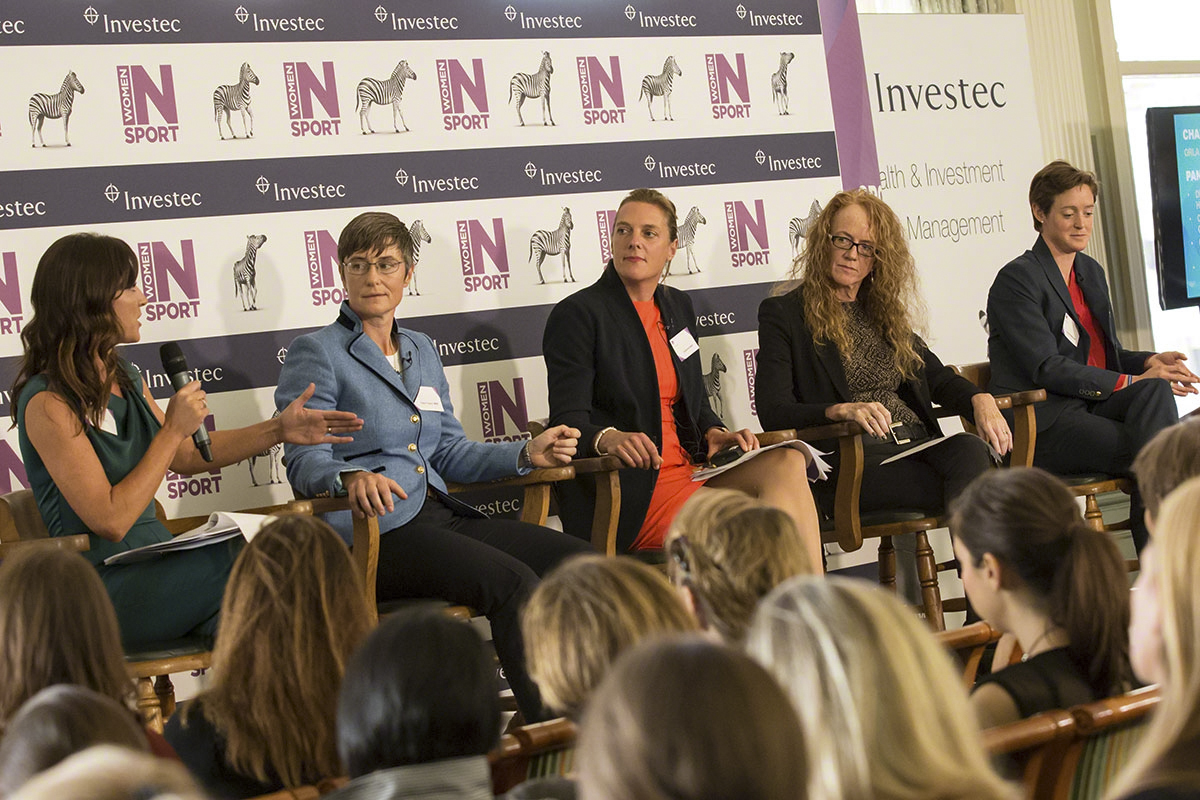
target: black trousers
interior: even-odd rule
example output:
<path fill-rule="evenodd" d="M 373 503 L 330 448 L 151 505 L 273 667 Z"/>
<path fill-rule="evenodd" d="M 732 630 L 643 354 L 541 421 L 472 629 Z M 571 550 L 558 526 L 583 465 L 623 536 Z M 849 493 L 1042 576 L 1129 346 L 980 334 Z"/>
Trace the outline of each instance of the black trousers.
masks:
<path fill-rule="evenodd" d="M 537 689 L 526 671 L 522 636 L 519 621 L 520 610 L 540 578 L 569 555 L 592 551 L 588 543 L 550 529 L 513 520 L 471 518 L 458 515 L 434 497 L 427 497 L 418 515 L 407 524 L 381 535 L 376 597 L 381 601 L 416 598 L 433 598 L 470 606 L 484 614 L 489 620 L 496 650 L 518 705 L 528 723 L 548 718 Z"/>
<path fill-rule="evenodd" d="M 1138 452 L 1156 433 L 1178 421 L 1178 410 L 1168 382 L 1162 379 L 1146 379 L 1115 392 L 1103 401 L 1092 403 L 1079 402 L 1077 407 L 1067 407 L 1047 429 L 1039 430 L 1034 459 L 1034 464 L 1058 475 L 1101 471 L 1117 476 L 1132 477 L 1130 467 Z M 1144 505 L 1136 487 L 1131 497 L 1130 520 L 1134 544 L 1140 554 L 1150 537 L 1144 523 Z"/>

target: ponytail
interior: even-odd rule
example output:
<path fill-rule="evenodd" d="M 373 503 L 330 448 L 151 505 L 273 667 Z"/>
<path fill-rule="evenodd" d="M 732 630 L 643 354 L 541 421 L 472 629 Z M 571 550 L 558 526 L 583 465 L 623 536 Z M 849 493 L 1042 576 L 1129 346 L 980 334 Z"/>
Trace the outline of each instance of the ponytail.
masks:
<path fill-rule="evenodd" d="M 1066 530 L 1067 550 L 1056 571 L 1050 598 L 1050 615 L 1053 622 L 1063 628 L 1069 636 L 1068 653 L 1077 666 L 1087 674 L 1090 683 L 1100 696 L 1110 696 L 1127 691 L 1131 684 L 1132 672 L 1129 659 L 1128 631 L 1130 612 L 1127 571 L 1120 551 L 1107 533 L 1094 530 L 1081 521 L 1075 521 Z"/>

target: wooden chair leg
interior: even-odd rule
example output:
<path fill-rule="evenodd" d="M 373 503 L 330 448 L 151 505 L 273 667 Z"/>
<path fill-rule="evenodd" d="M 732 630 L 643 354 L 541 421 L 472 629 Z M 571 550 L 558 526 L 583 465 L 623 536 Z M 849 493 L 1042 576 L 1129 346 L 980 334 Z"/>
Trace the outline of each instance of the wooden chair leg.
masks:
<path fill-rule="evenodd" d="M 1085 511 L 1084 515 L 1085 523 L 1094 530 L 1101 532 L 1105 531 L 1105 526 L 1103 520 L 1102 512 L 1099 506 L 1097 495 L 1093 494 L 1089 494 L 1085 496 Z"/>
<path fill-rule="evenodd" d="M 945 624 L 939 585 L 936 560 L 926 532 L 922 531 L 916 533 L 916 564 L 921 587 L 922 600 L 927 622 L 934 631 L 941 631 L 945 629 Z"/>
<path fill-rule="evenodd" d="M 896 558 L 894 545 L 891 536 L 885 536 L 880 539 L 878 551 L 879 581 L 882 586 L 895 593 L 896 589 Z"/>
<path fill-rule="evenodd" d="M 164 727 L 164 719 L 159 697 L 155 691 L 153 681 L 148 677 L 138 677 L 137 682 L 137 708 L 144 726 L 149 729 L 161 734 Z"/>
<path fill-rule="evenodd" d="M 170 718 L 174 713 L 176 705 L 174 687 L 169 675 L 164 674 L 156 677 L 154 684 L 154 691 L 159 700 L 162 717 L 164 721 Z"/>

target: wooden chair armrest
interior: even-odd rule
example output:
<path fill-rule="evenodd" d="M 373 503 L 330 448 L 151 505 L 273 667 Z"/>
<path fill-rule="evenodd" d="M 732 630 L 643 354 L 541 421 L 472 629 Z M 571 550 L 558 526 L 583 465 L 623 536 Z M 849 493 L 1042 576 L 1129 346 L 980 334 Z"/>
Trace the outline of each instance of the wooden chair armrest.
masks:
<path fill-rule="evenodd" d="M 353 543 L 351 549 L 351 554 L 356 570 L 362 581 L 366 604 L 373 621 L 377 621 L 376 583 L 378 568 L 380 531 L 378 517 L 357 518 L 353 516 Z M 350 510 L 349 498 L 344 496 L 294 500 L 288 504 L 288 510 L 294 513 L 310 513 L 316 515 Z"/>
<path fill-rule="evenodd" d="M 549 483 L 573 479 L 576 471 L 572 465 L 559 467 L 535 469 L 526 475 L 511 477 L 493 481 L 462 484 L 447 481 L 447 487 L 450 493 L 466 492 L 499 488 L 528 486 L 532 484 Z"/>
<path fill-rule="evenodd" d="M 626 468 L 625 464 L 617 456 L 606 455 L 597 457 L 573 460 L 571 465 L 576 475 L 589 474 L 600 472 L 614 471 Z"/>
<path fill-rule="evenodd" d="M 783 430 L 767 431 L 754 434 L 760 445 L 764 447 L 792 440 L 797 439 L 797 433 L 795 429 L 781 429 Z"/>
<path fill-rule="evenodd" d="M 793 432 L 795 438 L 808 442 L 837 438 L 845 436 L 853 436 L 863 433 L 863 429 L 856 422 L 837 422 L 819 426 L 813 426 L 797 429 Z"/>
<path fill-rule="evenodd" d="M 0 545 L 0 561 L 24 549 L 32 547 L 53 548 L 61 549 L 73 552 L 82 552 L 90 550 L 90 539 L 85 533 L 76 535 L 53 537 L 7 542 Z"/>

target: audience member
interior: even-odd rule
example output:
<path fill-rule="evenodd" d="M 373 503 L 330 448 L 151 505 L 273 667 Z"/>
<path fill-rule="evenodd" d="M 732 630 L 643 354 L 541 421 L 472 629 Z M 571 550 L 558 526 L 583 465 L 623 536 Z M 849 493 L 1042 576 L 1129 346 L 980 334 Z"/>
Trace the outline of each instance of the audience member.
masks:
<path fill-rule="evenodd" d="M 8 797 L 31 778 L 76 753 L 96 745 L 108 744 L 145 752 L 149 749 L 144 730 L 138 725 L 126 707 L 111 698 L 80 686 L 61 684 L 43 689 L 21 707 L 9 724 L 0 745 L 0 797 Z"/>
<path fill-rule="evenodd" d="M 353 781 L 330 796 L 330 800 L 396 800 L 415 796 L 445 800 L 491 800 L 490 775 L 487 754 L 499 742 L 500 710 L 493 663 L 478 633 L 470 626 L 432 610 L 414 610 L 391 616 L 370 636 L 349 663 L 340 695 L 337 719 L 338 749 Z"/>
<path fill-rule="evenodd" d="M 1124 561 L 1109 535 L 1092 529 L 1083 522 L 1072 494 L 1057 478 L 1038 468 L 1014 468 L 981 476 L 963 493 L 953 507 L 950 527 L 967 597 L 984 620 L 1015 637 L 1023 652 L 1022 662 L 996 671 L 979 681 L 971 697 L 982 727 L 1001 725 L 1048 710 L 1085 703 L 1126 691 L 1130 686 L 1127 630 L 1129 617 L 1128 579 Z"/>
<path fill-rule="evenodd" d="M 668 574 L 702 628 L 712 632 L 728 643 L 740 645 L 759 600 L 779 584 L 795 575 L 815 573 L 803 540 L 792 518 L 777 508 L 763 505 L 746 494 L 726 489 L 715 489 L 688 499 L 673 521 L 667 535 L 665 546 L 668 556 Z"/>
<path fill-rule="evenodd" d="M 1192 477 L 1169 494 L 1155 514 L 1155 527 L 1149 546 L 1141 553 L 1141 570 L 1132 595 L 1133 608 L 1130 639 L 1133 666 L 1140 680 L 1161 685 L 1162 699 L 1139 746 L 1110 797 L 1126 800 L 1197 800 L 1200 796 L 1200 590 L 1200 477 Z"/>
<path fill-rule="evenodd" d="M 558 302 L 547 320 L 543 337 L 551 422 L 568 424 L 581 431 L 580 455 L 614 455 L 630 468 L 620 470 L 621 504 L 617 540 L 618 552 L 661 549 L 670 522 L 688 497 L 709 487 L 725 487 L 756 496 L 792 515 L 807 544 L 812 563 L 821 564 L 820 528 L 807 477 L 807 459 L 791 448 L 778 448 L 701 482 L 691 480 L 697 464 L 734 445 L 750 451 L 760 446 L 750 430 L 729 431 L 713 410 L 703 384 L 695 313 L 689 295 L 662 282 L 678 249 L 676 206 L 660 191 L 643 188 L 629 193 L 618 206 L 612 233 L 612 256 L 597 282 Z M 564 529 L 586 537 L 595 503 L 594 476 L 581 476 L 578 481 L 557 486 Z"/>
<path fill-rule="evenodd" d="M 242 551 L 234 565 L 223 601 L 210 686 L 168 722 L 165 735 L 194 776 L 217 798 L 246 798 L 342 774 L 336 746 L 335 723 L 337 695 L 347 660 L 371 627 L 363 589 L 343 541 L 326 523 L 309 516 L 287 516 L 266 525 Z"/>
<path fill-rule="evenodd" d="M 1145 522 L 1149 532 L 1153 533 L 1155 519 L 1164 498 L 1180 484 L 1192 477 L 1200 475 L 1200 417 L 1184 420 L 1159 432 L 1139 452 L 1133 463 L 1132 470 L 1135 475 L 1145 510 Z"/>
<path fill-rule="evenodd" d="M 101 745 L 76 754 L 30 780 L 8 800 L 209 800 L 177 761 L 157 758 L 120 747 Z"/>
<path fill-rule="evenodd" d="M 890 593 L 861 581 L 839 578 L 824 580 L 803 576 L 785 582 L 765 598 L 755 616 L 746 640 L 749 652 L 769 668 L 788 691 L 802 723 L 810 771 L 807 797 L 849 800 L 1013 800 L 1014 792 L 992 771 L 982 748 L 978 729 L 948 655 L 909 609 Z"/>
<path fill-rule="evenodd" d="M 250 426 L 212 432 L 210 459 L 204 460 L 191 438 L 209 413 L 205 393 L 197 380 L 184 385 L 171 399 L 164 414 L 136 367 L 118 355 L 117 346 L 141 340 L 141 310 L 148 302 L 139 285 L 139 261 L 130 246 L 119 238 L 78 232 L 56 240 L 40 258 L 29 292 L 33 315 L 21 332 L 24 353 L 10 396 L 21 454 L 40 513 L 51 536 L 88 534 L 91 548 L 83 555 L 94 564 L 115 607 L 123 643 L 131 647 L 192 635 L 211 635 L 215 629 L 222 591 L 236 552 L 234 543 L 217 544 L 132 563 L 104 565 L 106 557 L 171 538 L 155 514 L 154 496 L 168 471 L 189 475 L 232 464 L 284 442 L 310 444 L 352 441 L 341 434 L 357 431 L 363 423 L 352 413 L 304 408 L 314 389 L 304 385 L 282 405 L 279 416 Z"/>
<path fill-rule="evenodd" d="M 582 712 L 585 702 L 620 654 L 642 640 L 661 635 L 696 630 L 696 623 L 666 579 L 654 569 L 626 556 L 610 557 L 583 554 L 566 561 L 547 576 L 535 590 L 523 612 L 522 625 L 526 633 L 527 662 L 549 708 L 576 719 Z"/>
<path fill-rule="evenodd" d="M 59 684 L 73 684 L 94 690 L 131 710 L 135 693 L 123 659 L 116 615 L 100 578 L 93 567 L 76 553 L 50 548 L 29 548 L 6 558 L 0 568 L 0 731 L 5 727 L 21 706 L 41 690 Z"/>
<path fill-rule="evenodd" d="M 676 637 L 643 644 L 621 657 L 598 688 L 583 717 L 579 742 L 579 787 L 582 800 L 706 800 L 710 798 L 737 798 L 741 800 L 821 800 L 837 796 L 806 793 L 810 762 L 805 750 L 809 734 L 803 732 L 784 691 L 765 669 L 739 651 L 695 637 Z"/>

